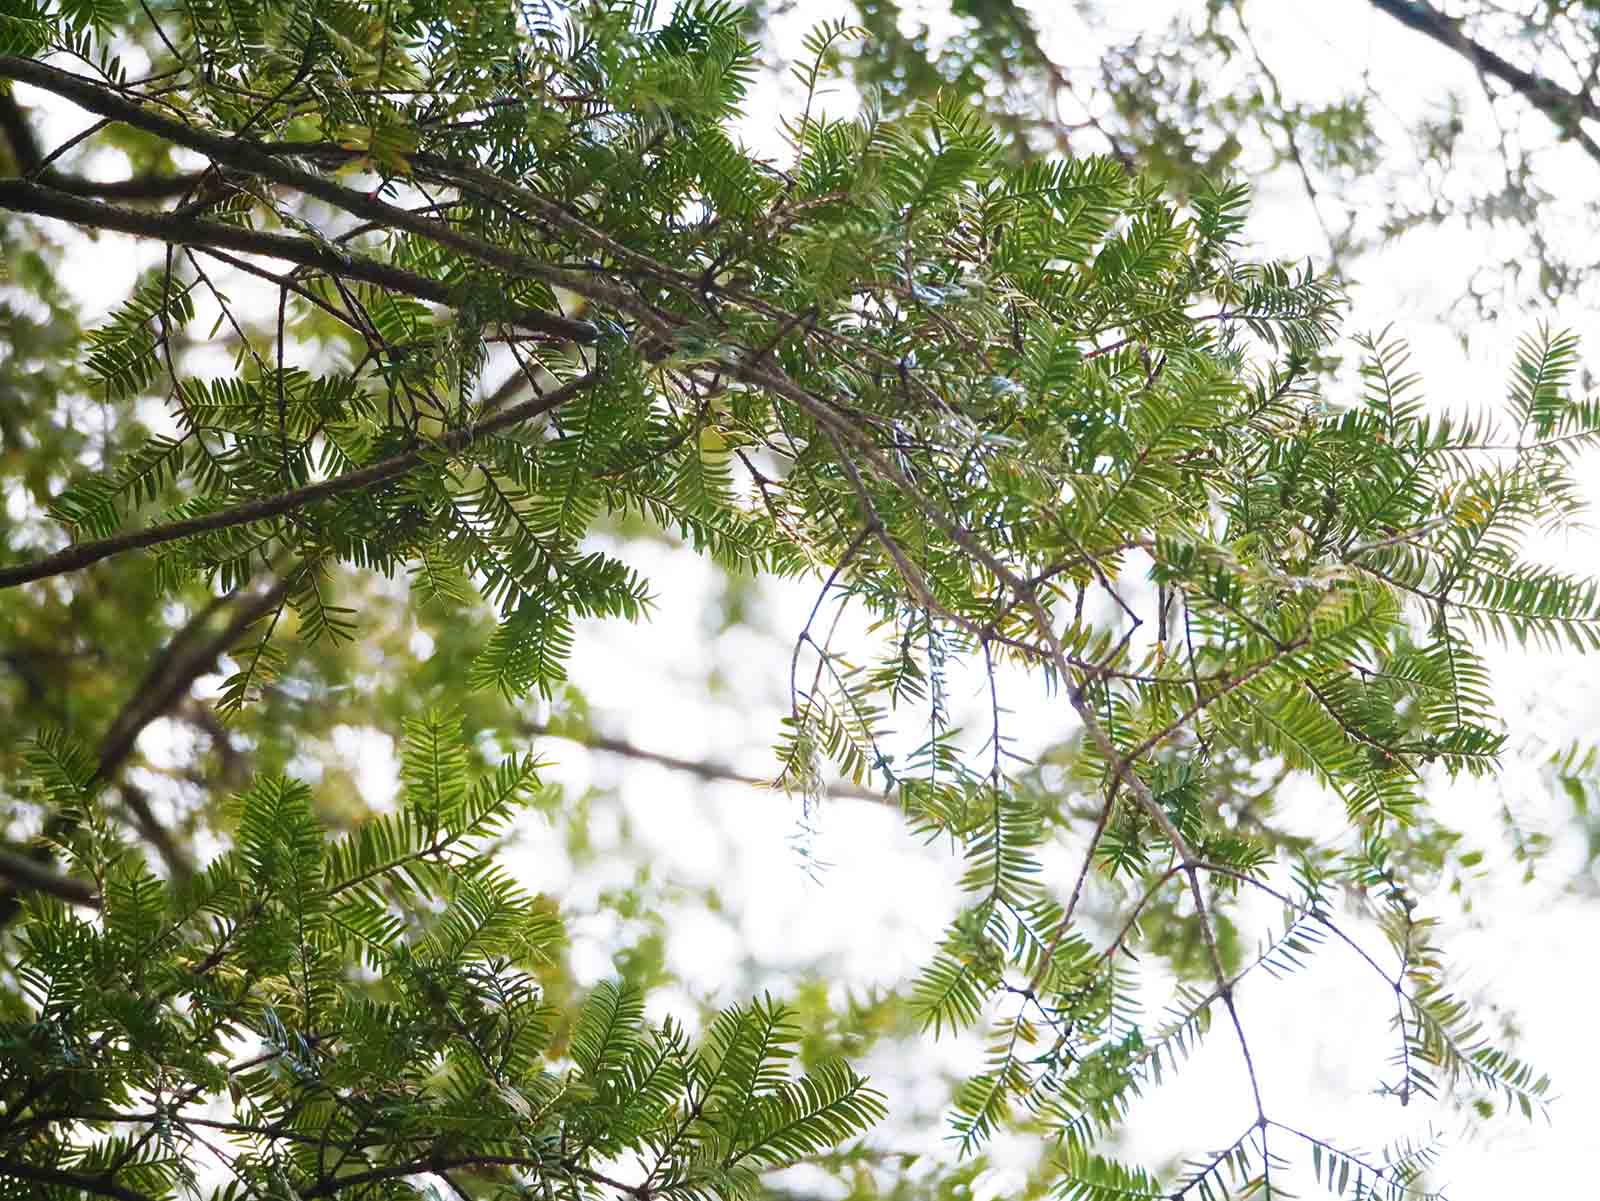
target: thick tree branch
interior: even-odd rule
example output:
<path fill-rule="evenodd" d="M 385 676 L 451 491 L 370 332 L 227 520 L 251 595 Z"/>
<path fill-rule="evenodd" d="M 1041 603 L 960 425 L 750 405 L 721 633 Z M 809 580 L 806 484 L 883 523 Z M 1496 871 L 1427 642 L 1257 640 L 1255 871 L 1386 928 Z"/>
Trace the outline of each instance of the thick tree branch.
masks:
<path fill-rule="evenodd" d="M 192 636 L 200 630 L 201 620 L 178 634 L 160 654 L 103 735 L 98 750 L 98 778 L 109 783 L 114 780 L 143 730 L 175 707 L 187 695 L 194 681 L 214 667 L 220 657 L 237 644 L 248 628 L 281 604 L 294 583 L 294 573 L 288 573 L 262 592 L 241 598 L 235 612 L 223 627 L 196 644 Z M 194 871 L 188 855 L 150 809 L 142 790 L 124 784 L 121 790 L 123 803 L 131 812 L 143 838 L 157 849 L 174 880 L 186 878 Z"/>
<path fill-rule="evenodd" d="M 139 128 L 204 155 L 217 163 L 297 190 L 385 228 L 402 229 L 519 278 L 540 279 L 559 286 L 585 282 L 575 275 L 517 252 L 465 235 L 449 226 L 292 165 L 285 156 L 250 141 L 202 130 L 149 111 L 95 82 L 44 64 L 13 56 L 0 56 L 0 78 L 19 80 L 69 99 L 91 112 Z M 526 310 L 518 319 L 519 323 L 583 343 L 594 342 L 599 333 L 593 325 L 537 310 Z"/>
<path fill-rule="evenodd" d="M 77 1190 L 86 1195 L 106 1197 L 118 1201 L 154 1201 L 147 1195 L 117 1184 L 103 1177 L 57 1170 L 7 1158 L 0 1160 L 0 1176 L 58 1188 Z"/>
<path fill-rule="evenodd" d="M 256 230 L 162 212 L 150 212 L 103 203 L 17 179 L 0 179 L 0 207 L 66 221 L 81 227 L 108 230 L 180 245 L 225 249 L 271 257 L 444 305 L 459 306 L 463 298 L 458 290 L 427 277 L 308 238 Z M 506 314 L 506 321 L 576 341 L 594 341 L 593 325 L 525 307 Z"/>
<path fill-rule="evenodd" d="M 282 601 L 294 582 L 293 574 L 287 574 L 262 592 L 241 597 L 233 593 L 206 607 L 171 637 L 100 739 L 96 777 L 103 782 L 114 781 L 143 729 L 183 700 L 196 678 L 213 668 L 220 656 L 234 646 L 249 627 Z M 50 845 L 69 835 L 76 819 L 58 812 L 47 821 L 43 840 L 24 855 L 11 855 L 0 863 L 0 878 L 8 882 L 0 891 L 0 930 L 10 923 L 18 912 L 21 893 L 31 889 L 49 891 L 75 903 L 97 903 L 57 893 L 49 883 L 63 879 L 52 873 Z M 173 879 L 185 879 L 193 873 L 190 857 L 152 811 L 143 791 L 125 783 L 121 788 L 122 799 L 142 837 L 157 850 Z M 207 638 L 203 634 L 220 608 L 231 601 L 239 602 L 232 618 Z M 35 877 L 45 883 L 29 884 Z"/>
<path fill-rule="evenodd" d="M 1466 35 L 1458 21 L 1445 15 L 1423 0 L 1369 0 L 1375 8 L 1463 57 L 1482 73 L 1509 85 L 1527 101 L 1551 120 L 1563 134 L 1579 140 L 1590 154 L 1600 160 L 1600 145 L 1582 131 L 1579 124 L 1582 119 L 1600 119 L 1600 105 L 1586 93 L 1569 91 L 1550 79 L 1523 69 Z"/>
<path fill-rule="evenodd" d="M 352 472 L 274 496 L 261 498 L 205 515 L 72 546 L 49 556 L 0 569 L 0 589 L 75 571 L 121 553 L 280 516 L 321 500 L 358 491 L 406 474 L 441 453 L 461 452 L 479 439 L 555 409 L 596 382 L 599 373 L 593 371 L 547 393 L 511 407 L 474 424 L 448 432 L 435 441 Z"/>
<path fill-rule="evenodd" d="M 0 848 L 0 878 L 5 880 L 13 897 L 23 893 L 34 892 L 44 893 L 71 904 L 99 909 L 101 902 L 98 894 L 88 883 L 57 873 L 49 865 L 27 855 Z"/>
<path fill-rule="evenodd" d="M 189 173 L 174 175 L 143 175 L 115 181 L 95 181 L 67 174 L 44 165 L 44 156 L 28 124 L 26 114 L 13 95 L 0 94 L 0 132 L 10 144 L 17 167 L 32 180 L 71 194 L 109 200 L 156 201 L 180 196 L 191 190 L 204 173 Z"/>

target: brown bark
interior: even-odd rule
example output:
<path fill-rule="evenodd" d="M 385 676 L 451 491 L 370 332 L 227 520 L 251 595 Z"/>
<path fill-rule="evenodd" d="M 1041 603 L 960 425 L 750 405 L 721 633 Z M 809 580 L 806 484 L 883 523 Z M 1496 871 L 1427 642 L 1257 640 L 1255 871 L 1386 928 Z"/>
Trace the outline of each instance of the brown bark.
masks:
<path fill-rule="evenodd" d="M 1369 0 L 1374 7 L 1409 28 L 1420 33 L 1464 58 L 1483 74 L 1504 82 L 1553 122 L 1564 136 L 1577 140 L 1591 156 L 1600 162 L 1600 145 L 1581 128 L 1580 121 L 1587 119 L 1600 119 L 1600 105 L 1588 94 L 1569 91 L 1548 78 L 1522 68 L 1467 35 L 1460 21 L 1447 16 L 1423 0 Z"/>

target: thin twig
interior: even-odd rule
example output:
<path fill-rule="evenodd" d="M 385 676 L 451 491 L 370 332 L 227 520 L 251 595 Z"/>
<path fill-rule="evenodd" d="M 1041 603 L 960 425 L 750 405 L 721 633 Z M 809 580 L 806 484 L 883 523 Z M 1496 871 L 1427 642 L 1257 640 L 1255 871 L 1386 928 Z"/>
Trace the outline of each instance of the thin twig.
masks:
<path fill-rule="evenodd" d="M 79 570 L 102 560 L 126 552 L 287 514 L 320 500 L 351 493 L 402 476 L 441 454 L 459 453 L 485 437 L 555 409 L 597 382 L 600 373 L 593 371 L 547 393 L 511 407 L 466 427 L 446 432 L 433 443 L 391 457 L 363 468 L 277 495 L 249 501 L 205 515 L 73 546 L 46 557 L 0 569 L 0 589 Z"/>

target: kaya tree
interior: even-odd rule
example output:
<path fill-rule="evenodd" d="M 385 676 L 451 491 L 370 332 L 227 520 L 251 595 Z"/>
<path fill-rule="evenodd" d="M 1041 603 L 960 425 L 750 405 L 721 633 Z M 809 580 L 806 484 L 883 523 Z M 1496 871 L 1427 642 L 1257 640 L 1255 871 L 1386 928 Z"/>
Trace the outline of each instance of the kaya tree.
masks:
<path fill-rule="evenodd" d="M 1350 278 L 1365 283 L 1378 255 L 1393 261 L 1398 246 L 1433 258 L 1453 323 L 1464 331 L 1532 299 L 1544 305 L 1592 302 L 1595 172 L 1600 169 L 1600 25 L 1588 0 L 1452 0 L 1335 0 L 1316 6 L 1189 0 L 1139 7 L 1089 2 L 1049 9 L 1003 0 L 904 5 L 894 0 L 853 0 L 850 6 L 873 39 L 877 51 L 850 64 L 857 85 L 882 88 L 886 108 L 895 109 L 955 89 L 989 110 L 1020 154 L 1104 150 L 1181 194 L 1220 172 L 1240 173 L 1300 197 L 1294 221 L 1311 226 L 1305 243 Z M 1454 240 L 1472 239 L 1476 253 L 1441 263 L 1439 231 Z M 929 36 L 930 21 L 947 36 Z"/>
<path fill-rule="evenodd" d="M 340 591 L 373 574 L 406 579 L 414 605 L 499 619 L 454 684 L 462 698 L 557 689 L 581 618 L 648 620 L 650 584 L 591 535 L 621 517 L 664 529 L 732 571 L 815 578 L 822 592 L 797 640 L 778 779 L 810 806 L 831 767 L 892 797 L 914 827 L 960 847 L 969 899 L 905 999 L 930 1036 L 979 1027 L 992 1055 L 954 1100 L 953 1130 L 964 1153 L 1014 1125 L 1057 1141 L 1045 1185 L 1068 1198 L 1284 1193 L 1298 1171 L 1339 1189 L 1409 1195 L 1435 1150 L 1398 1120 L 1414 1096 L 1534 1111 L 1546 1081 L 1484 1035 L 1449 986 L 1408 878 L 1428 844 L 1427 781 L 1494 771 L 1502 748 L 1477 643 L 1489 637 L 1592 649 L 1600 639 L 1596 585 L 1522 558 L 1523 534 L 1578 514 L 1572 457 L 1600 435 L 1600 407 L 1568 396 L 1575 342 L 1544 330 L 1523 343 L 1505 399 L 1445 417 L 1427 411 L 1397 340 L 1367 339 L 1359 380 L 1317 388 L 1340 297 L 1310 272 L 1237 257 L 1246 191 L 1217 181 L 1178 207 L 1108 158 L 1015 161 L 1000 133 L 963 100 L 937 98 L 901 115 L 825 116 L 817 84 L 856 31 L 825 26 L 809 38 L 784 159 L 754 157 L 729 134 L 755 69 L 736 9 L 701 1 L 659 15 L 637 4 L 11 3 L 0 18 L 13 173 L 0 181 L 14 305 L 69 307 L 50 271 L 62 231 L 126 235 L 160 247 L 155 266 L 104 322 L 49 342 L 63 387 L 33 398 L 31 425 L 8 430 L 7 470 L 108 410 L 116 435 L 28 484 L 8 524 L 0 587 L 31 623 L 71 603 L 96 575 L 141 563 L 147 594 L 227 604 L 232 670 L 216 710 L 236 722 L 269 702 L 291 651 L 371 636 Z M 490 854 L 511 813 L 539 791 L 531 757 L 481 767 L 449 717 L 407 724 L 401 805 L 330 839 L 302 782 L 264 774 L 229 803 L 228 850 L 202 869 L 154 868 L 118 816 L 150 839 L 150 814 L 104 802 L 108 754 L 78 749 L 91 730 L 41 728 L 7 781 L 8 803 L 45 833 L 0 859 L 9 894 L 0 1102 L 0 1188 L 17 1197 L 338 1196 L 751 1196 L 763 1171 L 843 1147 L 884 1115 L 880 1097 L 839 1061 L 792 1071 L 793 1025 L 770 998 L 723 1012 L 694 1047 L 677 1026 L 645 1027 L 637 993 L 608 985 L 577 1008 L 541 983 L 562 924 Z M 1366 1157 L 1278 1120 L 1256 1077 L 1249 990 L 1327 942 L 1347 942 L 1394 1005 L 1394 1061 L 1373 1069 L 1396 1102 L 1398 1149 Z M 1249 1069 L 1248 1113 L 1235 1142 L 1162 1180 L 1099 1154 L 1142 1092 L 1182 1063 L 1216 1018 Z M 1047 786 L 1014 756 L 1001 682 L 1035 675 L 1074 741 L 1069 771 Z M 1338 839 L 1293 844 L 1245 803 L 1260 768 L 1310 777 L 1343 819 Z M 994 682 L 981 747 L 950 729 L 945 670 L 959 656 Z M 1181 979 L 1161 1020 L 1143 1019 L 1131 954 L 1143 944 Z M 1371 958 L 1333 907 L 1340 891 L 1362 891 L 1395 956 Z M 43 148 L 23 104 L 87 113 L 83 135 Z M 818 614 L 837 599 L 876 623 L 869 646 L 838 646 Z M 1284 924 L 1248 953 L 1234 920 L 1259 895 L 1282 904 Z M 1037 870 L 1043 840 L 1065 829 L 1078 867 L 1060 880 Z M 127 160 L 112 182 L 81 173 L 104 147 Z M 1105 932 L 1077 912 L 1092 891 L 1116 908 Z M 480 386 L 490 359 L 516 364 L 509 386 Z M 911 752 L 892 753 L 894 725 L 928 731 Z M 200 353 L 211 337 L 233 350 L 231 370 Z"/>

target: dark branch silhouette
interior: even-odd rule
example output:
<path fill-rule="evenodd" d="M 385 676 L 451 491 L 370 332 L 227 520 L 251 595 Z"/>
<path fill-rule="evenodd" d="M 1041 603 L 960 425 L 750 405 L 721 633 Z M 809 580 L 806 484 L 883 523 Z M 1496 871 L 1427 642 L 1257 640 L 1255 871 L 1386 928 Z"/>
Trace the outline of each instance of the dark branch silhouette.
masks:
<path fill-rule="evenodd" d="M 11 94 L 0 94 L 0 130 L 9 144 L 18 167 L 31 180 L 70 194 L 107 200 L 156 201 L 181 196 L 190 191 L 201 179 L 204 173 L 187 173 L 172 175 L 142 175 L 115 181 L 90 180 L 59 171 L 45 164 L 45 157 L 29 125 L 25 111 Z"/>
<path fill-rule="evenodd" d="M 161 116 L 88 79 L 34 61 L 11 56 L 0 56 L 0 78 L 19 80 L 66 98 L 101 116 L 133 126 L 209 157 L 213 162 L 294 189 L 383 227 L 404 230 L 519 278 L 540 280 L 558 285 L 568 283 L 572 274 L 517 252 L 464 234 L 445 224 L 292 165 L 286 155 L 247 140 L 216 134 Z M 523 310 L 517 318 L 518 323 L 579 342 L 593 342 L 599 335 L 594 325 L 538 310 Z M 313 265 L 354 278 L 368 278 L 341 266 L 342 252 L 279 236 L 275 241 L 298 243 L 319 257 Z M 30 185 L 7 181 L 7 193 L 0 193 L 0 205 L 38 212 L 26 202 Z M 98 222 L 69 212 L 43 213 L 92 225 Z M 213 243 L 247 251 L 249 246 L 220 241 Z M 279 256 L 301 262 L 290 253 Z M 124 233 L 140 231 L 122 226 Z M 127 223 L 128 215 L 114 218 Z"/>
<path fill-rule="evenodd" d="M 18 179 L 0 180 L 0 207 L 70 222 L 80 227 L 95 228 L 182 245 L 229 250 L 272 257 L 347 279 L 356 280 L 439 304 L 459 306 L 463 298 L 457 289 L 429 278 L 337 247 L 333 243 L 228 225 L 166 212 L 151 212 L 104 203 Z M 505 313 L 505 321 L 575 341 L 593 342 L 595 328 L 587 323 L 553 315 L 537 309 L 519 307 Z"/>
<path fill-rule="evenodd" d="M 294 573 L 285 572 L 270 586 L 256 593 L 232 593 L 205 607 L 173 634 L 102 736 L 98 747 L 96 778 L 104 783 L 114 783 L 141 733 L 155 720 L 173 710 L 188 694 L 195 680 L 214 668 L 220 657 L 237 644 L 249 628 L 282 602 L 294 584 Z M 0 918 L 1 929 L 17 916 L 22 892 L 45 891 L 79 904 L 93 904 L 92 893 L 66 895 L 59 888 L 75 889 L 77 884 L 51 871 L 51 846 L 69 835 L 77 822 L 74 816 L 57 812 L 47 819 L 41 840 L 24 853 L 0 852 Z M 159 853 L 172 879 L 185 879 L 194 873 L 191 858 L 151 809 L 143 790 L 123 781 L 118 792 L 142 837 Z M 236 609 L 223 626 L 206 635 L 218 611 L 231 603 Z"/>
<path fill-rule="evenodd" d="M 57 1170 L 8 1158 L 0 1160 L 0 1177 L 7 1177 L 35 1184 L 76 1190 L 86 1195 L 106 1197 L 116 1201 L 154 1201 L 149 1195 L 115 1183 L 103 1176 Z"/>
<path fill-rule="evenodd" d="M 1449 17 L 1422 0 L 1369 0 L 1375 8 L 1464 58 L 1479 71 L 1508 85 L 1555 124 L 1564 136 L 1576 139 L 1591 156 L 1600 162 L 1600 145 L 1581 128 L 1580 121 L 1587 119 L 1600 119 L 1600 105 L 1586 93 L 1569 91 L 1549 78 L 1521 68 L 1467 35 L 1458 20 Z"/>
<path fill-rule="evenodd" d="M 8 896 L 0 896 L 0 905 L 13 910 L 21 893 L 42 893 L 75 905 L 94 908 L 100 907 L 100 898 L 94 888 L 85 882 L 58 873 L 48 864 L 28 855 L 0 848 L 0 879 L 6 880 Z"/>

